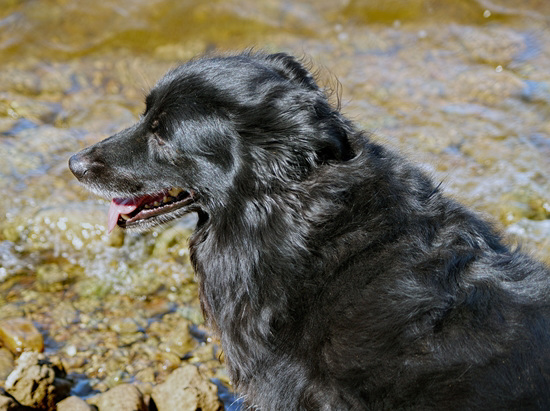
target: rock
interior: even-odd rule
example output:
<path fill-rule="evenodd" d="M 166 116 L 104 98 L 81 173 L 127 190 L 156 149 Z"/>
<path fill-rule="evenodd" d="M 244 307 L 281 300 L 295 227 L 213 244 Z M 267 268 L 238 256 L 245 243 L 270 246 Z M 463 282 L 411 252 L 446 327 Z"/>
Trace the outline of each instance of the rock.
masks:
<path fill-rule="evenodd" d="M 148 411 L 144 401 L 143 396 L 139 389 L 133 385 L 129 384 L 121 384 L 103 393 L 93 397 L 88 401 L 97 407 L 99 411 L 109 411 L 113 410 L 122 411 Z"/>
<path fill-rule="evenodd" d="M 140 381 L 146 383 L 154 383 L 155 381 L 155 373 L 153 368 L 149 367 L 146 368 L 137 372 L 135 378 Z"/>
<path fill-rule="evenodd" d="M 218 399 L 217 394 L 217 386 L 204 380 L 195 366 L 188 364 L 173 371 L 168 377 L 164 383 L 158 385 L 154 388 L 151 396 L 158 411 L 189 410 L 215 411 L 223 409 L 222 405 Z"/>
<path fill-rule="evenodd" d="M 0 350 L 0 380 L 5 380 L 8 376 L 13 370 L 14 366 L 14 357 L 12 353 L 6 348 L 2 347 Z"/>
<path fill-rule="evenodd" d="M 57 404 L 57 411 L 93 411 L 94 408 L 88 404 L 83 400 L 76 396 L 71 396 L 66 398 Z"/>
<path fill-rule="evenodd" d="M 66 327 L 71 324 L 78 321 L 79 315 L 78 311 L 74 307 L 72 303 L 68 301 L 60 301 L 52 311 L 52 318 L 57 325 L 64 327 Z"/>
<path fill-rule="evenodd" d="M 20 405 L 18 402 L 8 395 L 6 395 L 0 388 L 0 411 L 22 411 L 26 409 Z"/>
<path fill-rule="evenodd" d="M 163 325 L 171 328 L 168 332 L 161 337 L 163 342 L 159 347 L 160 350 L 167 352 L 173 353 L 179 357 L 182 358 L 191 351 L 197 347 L 197 341 L 192 336 L 189 330 L 191 322 L 185 319 L 174 316 L 175 322 L 170 322 L 167 316 L 168 323 Z"/>
<path fill-rule="evenodd" d="M 24 315 L 24 311 L 21 306 L 13 302 L 11 303 L 7 303 L 1 306 L 0 315 L 0 320 L 11 318 L 20 317 Z M 1 277 L 1 272 L 0 275 L 0 281 L 3 281 Z"/>
<path fill-rule="evenodd" d="M 118 334 L 125 334 L 136 333 L 140 330 L 139 326 L 133 319 L 127 318 L 115 318 L 110 321 L 109 326 L 110 329 Z"/>
<path fill-rule="evenodd" d="M 42 291 L 58 291 L 62 290 L 64 286 L 69 279 L 69 274 L 62 269 L 58 264 L 50 263 L 38 267 L 36 271 L 37 285 L 38 289 Z"/>
<path fill-rule="evenodd" d="M 7 318 L 0 321 L 0 339 L 9 350 L 15 354 L 27 350 L 42 352 L 44 348 L 44 344 L 42 335 L 36 328 L 31 321 L 24 318 Z"/>
<path fill-rule="evenodd" d="M 181 360 L 179 356 L 171 352 L 160 352 L 157 357 L 158 362 L 160 363 L 163 369 L 171 371 L 172 370 L 176 369 L 180 366 L 182 361 Z"/>
<path fill-rule="evenodd" d="M 15 369 L 8 377 L 5 384 L 6 391 L 12 396 L 21 404 L 29 407 L 47 410 L 56 410 L 55 404 L 69 395 L 71 385 L 69 381 L 63 378 L 65 374 L 64 370 L 59 366 L 53 364 L 45 359 L 44 355 L 33 352 L 24 352 L 17 361 L 17 365 Z"/>

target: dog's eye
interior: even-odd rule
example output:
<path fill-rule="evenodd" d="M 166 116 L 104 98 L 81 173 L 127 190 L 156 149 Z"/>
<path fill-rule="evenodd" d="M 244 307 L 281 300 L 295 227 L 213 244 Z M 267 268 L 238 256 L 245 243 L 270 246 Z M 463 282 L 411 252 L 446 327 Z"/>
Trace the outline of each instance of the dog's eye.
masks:
<path fill-rule="evenodd" d="M 156 142 L 161 146 L 165 144 L 165 142 L 162 138 L 159 133 L 159 121 L 160 120 L 157 119 L 153 120 L 150 126 L 151 130 L 151 132 L 153 135 Z"/>
<path fill-rule="evenodd" d="M 161 136 L 156 132 L 155 133 L 154 131 L 153 136 L 158 145 L 161 146 L 165 145 L 165 142 Z"/>
<path fill-rule="evenodd" d="M 164 127 L 161 127 L 160 120 L 162 117 L 166 115 L 166 112 L 162 112 L 156 116 L 151 122 L 149 126 L 151 134 L 152 133 L 154 137 L 154 138 L 158 145 L 162 146 L 166 144 L 165 140 L 162 137 L 160 131 Z"/>

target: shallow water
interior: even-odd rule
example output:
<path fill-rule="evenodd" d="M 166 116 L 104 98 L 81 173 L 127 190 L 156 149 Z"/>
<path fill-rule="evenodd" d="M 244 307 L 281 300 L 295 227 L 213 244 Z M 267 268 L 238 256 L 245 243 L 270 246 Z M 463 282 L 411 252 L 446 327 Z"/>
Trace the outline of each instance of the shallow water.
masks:
<path fill-rule="evenodd" d="M 342 109 L 349 117 L 422 165 L 442 184 L 446 192 L 489 216 L 515 242 L 519 242 L 550 263 L 550 2 L 543 0 L 426 0 L 373 2 L 364 0 L 254 1 L 189 1 L 148 0 L 89 2 L 0 0 L 0 317 L 22 315 L 32 319 L 46 336 L 46 352 L 61 357 L 69 372 L 83 373 L 100 389 L 125 381 L 147 379 L 138 372 L 154 367 L 154 383 L 183 359 L 206 364 L 211 376 L 228 381 L 216 359 L 216 342 L 206 341 L 182 344 L 189 351 L 176 353 L 163 321 L 185 324 L 202 322 L 185 241 L 195 221 L 190 218 L 170 228 L 143 235 L 105 234 L 107 203 L 83 190 L 66 168 L 69 155 L 132 123 L 143 109 L 145 92 L 170 67 L 197 54 L 253 47 L 302 55 L 319 71 L 320 82 L 341 93 Z M 138 324 L 128 332 L 109 328 L 113 318 Z"/>

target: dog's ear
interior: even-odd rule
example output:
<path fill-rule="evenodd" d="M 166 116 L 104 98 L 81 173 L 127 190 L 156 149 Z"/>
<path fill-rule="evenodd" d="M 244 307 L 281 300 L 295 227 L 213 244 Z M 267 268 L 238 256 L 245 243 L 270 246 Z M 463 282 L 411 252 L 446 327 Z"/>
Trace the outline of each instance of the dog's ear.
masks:
<path fill-rule="evenodd" d="M 282 52 L 273 54 L 266 55 L 266 59 L 270 63 L 272 68 L 281 76 L 291 81 L 295 82 L 308 89 L 318 91 L 319 89 L 312 74 L 294 57 L 288 54 Z"/>
<path fill-rule="evenodd" d="M 322 133 L 320 140 L 320 146 L 317 150 L 318 157 L 321 162 L 325 162 L 333 160 L 340 161 L 347 161 L 355 156 L 353 148 L 351 146 L 346 128 L 344 127 L 331 126 Z"/>
<path fill-rule="evenodd" d="M 325 95 L 320 89 L 313 76 L 307 68 L 294 57 L 285 53 L 270 54 L 266 56 L 267 61 L 271 64 L 272 69 L 276 71 L 281 76 L 309 90 L 316 92 L 317 97 L 323 97 L 316 99 L 315 112 L 320 121 L 325 123 L 325 130 L 316 136 L 318 146 L 317 149 L 317 158 L 322 162 L 333 160 L 340 161 L 346 161 L 354 156 L 354 152 L 348 140 L 348 135 L 350 131 L 350 126 L 340 115 L 336 114 L 328 102 Z"/>

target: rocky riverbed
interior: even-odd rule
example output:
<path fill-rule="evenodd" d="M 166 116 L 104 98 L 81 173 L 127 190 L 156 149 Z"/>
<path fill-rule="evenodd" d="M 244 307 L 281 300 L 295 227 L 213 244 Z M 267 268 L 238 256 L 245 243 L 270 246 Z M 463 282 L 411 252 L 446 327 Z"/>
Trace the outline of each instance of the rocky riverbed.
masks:
<path fill-rule="evenodd" d="M 111 294 L 83 298 L 67 291 L 67 277 L 54 275 L 44 277 L 49 288 L 57 291 L 25 293 L 30 300 L 24 304 L 8 303 L 3 305 L 0 317 L 0 386 L 0 409 L 31 409 L 68 410 L 89 409 L 93 406 L 100 410 L 196 410 L 215 410 L 224 408 L 221 399 L 225 393 L 228 407 L 234 401 L 227 392 L 228 380 L 220 360 L 222 355 L 218 344 L 201 324 L 202 319 L 198 308 L 191 305 L 184 308 L 170 301 L 175 295 L 159 296 L 140 301 Z M 196 286 L 191 281 L 182 293 L 188 297 L 178 297 L 178 301 L 196 299 Z"/>
<path fill-rule="evenodd" d="M 169 411 L 178 409 L 187 410 L 222 410 L 223 406 L 218 397 L 216 385 L 205 380 L 198 367 L 189 364 L 176 368 L 162 383 L 154 385 L 122 383 L 102 393 L 87 396 L 86 400 L 74 393 L 71 395 L 73 386 L 78 385 L 78 380 L 67 375 L 62 363 L 49 361 L 43 354 L 28 351 L 21 354 L 17 361 L 17 366 L 9 375 L 5 383 L 5 390 L 0 391 L 0 409 L 5 410 L 29 409 L 66 411 L 93 410 L 106 411 L 110 410 L 131 411 L 146 411 L 150 410 Z"/>

